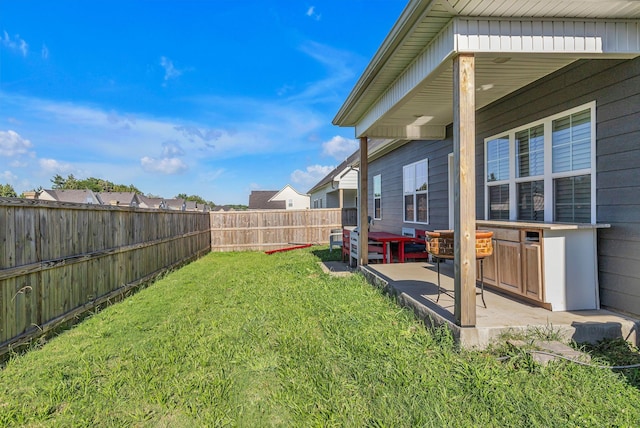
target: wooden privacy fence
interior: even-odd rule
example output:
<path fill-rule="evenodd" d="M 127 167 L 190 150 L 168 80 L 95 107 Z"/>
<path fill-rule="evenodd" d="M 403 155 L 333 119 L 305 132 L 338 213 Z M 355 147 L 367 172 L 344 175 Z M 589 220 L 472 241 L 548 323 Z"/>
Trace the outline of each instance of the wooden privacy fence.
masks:
<path fill-rule="evenodd" d="M 52 202 L 26 199 L 0 198 L 0 356 L 12 347 L 44 333 L 69 320 L 154 278 L 160 274 L 209 252 L 211 247 L 209 213 L 155 210 Z"/>
<path fill-rule="evenodd" d="M 330 230 L 343 227 L 343 213 L 349 220 L 352 215 L 349 210 L 336 209 L 286 210 L 255 210 L 245 211 L 211 212 L 211 235 L 212 251 L 236 251 L 251 250 L 264 251 L 276 249 L 298 244 L 328 244 Z"/>

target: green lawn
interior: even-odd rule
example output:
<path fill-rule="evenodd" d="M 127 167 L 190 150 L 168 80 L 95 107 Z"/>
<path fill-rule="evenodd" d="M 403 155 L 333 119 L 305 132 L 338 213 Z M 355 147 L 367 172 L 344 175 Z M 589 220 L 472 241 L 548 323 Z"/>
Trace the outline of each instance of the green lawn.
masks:
<path fill-rule="evenodd" d="M 581 366 L 562 361 L 545 367 L 535 364 L 527 354 L 512 354 L 512 358 L 499 360 L 499 352 L 458 351 L 446 331 L 429 332 L 408 310 L 400 309 L 393 301 L 365 282 L 362 276 L 334 277 L 321 272 L 318 256 L 327 257 L 326 247 L 315 247 L 270 255 L 259 253 L 213 253 L 173 273 L 122 302 L 109 307 L 37 349 L 13 358 L 0 373 L 0 426 L 136 426 L 197 427 L 201 426 L 280 427 L 409 427 L 424 426 L 539 427 L 640 426 L 640 388 L 632 374 Z"/>

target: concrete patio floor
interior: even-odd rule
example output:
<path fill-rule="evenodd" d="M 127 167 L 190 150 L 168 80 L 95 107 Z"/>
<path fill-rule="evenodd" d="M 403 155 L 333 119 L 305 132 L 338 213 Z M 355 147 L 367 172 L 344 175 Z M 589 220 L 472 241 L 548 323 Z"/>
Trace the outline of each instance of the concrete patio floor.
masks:
<path fill-rule="evenodd" d="M 397 298 L 400 304 L 412 309 L 428 326 L 448 325 L 460 345 L 466 348 L 483 348 L 500 337 L 504 333 L 537 329 L 542 332 L 551 330 L 560 333 L 565 340 L 573 340 L 579 343 L 589 342 L 593 343 L 604 338 L 623 338 L 636 346 L 640 345 L 640 321 L 629 317 L 606 310 L 562 311 L 550 311 L 512 298 L 491 289 L 485 288 L 484 295 L 487 307 L 483 306 L 480 295 L 477 296 L 476 317 L 476 326 L 463 328 L 455 325 L 453 297 L 442 293 L 437 304 L 437 273 L 435 264 L 423 262 L 412 262 L 408 263 L 373 264 L 359 268 L 370 283 L 385 289 L 388 293 Z M 453 265 L 450 261 L 441 265 L 441 285 L 453 294 Z"/>

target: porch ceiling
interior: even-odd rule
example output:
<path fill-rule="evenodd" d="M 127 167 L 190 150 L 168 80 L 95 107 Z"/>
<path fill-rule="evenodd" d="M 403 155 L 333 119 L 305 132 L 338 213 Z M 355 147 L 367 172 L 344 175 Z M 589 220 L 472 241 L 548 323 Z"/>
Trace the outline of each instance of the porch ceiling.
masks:
<path fill-rule="evenodd" d="M 475 54 L 476 108 L 481 108 L 524 86 L 581 58 L 630 58 L 640 54 L 640 2 L 632 0 L 568 1 L 544 0 L 534 2 L 522 0 L 411 0 L 334 119 L 334 125 L 356 127 L 356 136 L 386 139 L 439 139 L 444 137 L 444 127 L 453 122 L 453 99 L 452 58 L 463 52 Z"/>
<path fill-rule="evenodd" d="M 368 129 L 358 129 L 358 132 L 371 138 L 438 139 L 444 138 L 444 128 L 453 121 L 453 71 L 452 62 L 448 61 L 432 76 L 425 81 L 404 100 L 385 113 Z M 507 63 L 495 63 L 508 58 L 476 55 L 476 108 L 479 109 L 532 82 L 565 66 L 579 58 L 568 56 L 556 57 L 542 56 L 533 56 L 509 57 Z"/>

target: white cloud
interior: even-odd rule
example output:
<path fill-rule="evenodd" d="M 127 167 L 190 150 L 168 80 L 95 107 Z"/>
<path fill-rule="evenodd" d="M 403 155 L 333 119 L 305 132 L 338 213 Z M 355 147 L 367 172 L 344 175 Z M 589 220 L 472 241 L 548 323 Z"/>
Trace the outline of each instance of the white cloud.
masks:
<path fill-rule="evenodd" d="M 126 115 L 124 116 L 113 110 L 112 110 L 107 113 L 107 119 L 109 123 L 120 126 L 123 129 L 130 129 L 136 122 L 136 118 L 132 115 Z"/>
<path fill-rule="evenodd" d="M 182 156 L 186 153 L 185 152 L 180 145 L 176 142 L 164 142 L 162 145 L 162 155 L 166 158 L 170 158 Z"/>
<path fill-rule="evenodd" d="M 6 31 L 4 31 L 3 37 L 1 40 L 2 44 L 12 50 L 17 51 L 21 53 L 23 57 L 26 57 L 28 53 L 28 44 L 22 39 L 17 35 L 13 38 L 10 37 Z"/>
<path fill-rule="evenodd" d="M 21 137 L 19 134 L 14 131 L 11 130 L 7 131 L 0 131 L 0 155 L 9 157 L 27 154 L 32 145 L 30 141 Z"/>
<path fill-rule="evenodd" d="M 29 163 L 25 161 L 15 160 L 13 160 L 10 164 L 11 167 L 16 168 L 24 168 L 30 165 L 29 164 Z"/>
<path fill-rule="evenodd" d="M 359 145 L 357 140 L 353 139 L 349 139 L 339 136 L 334 136 L 332 139 L 322 144 L 323 154 L 330 156 L 340 161 L 344 160 L 358 149 Z"/>
<path fill-rule="evenodd" d="M 219 139 L 222 135 L 223 131 L 216 129 L 201 129 L 195 126 L 178 126 L 174 129 L 183 133 L 190 141 L 194 141 L 193 137 L 197 137 L 204 141 L 210 141 Z"/>
<path fill-rule="evenodd" d="M 157 159 L 145 156 L 140 161 L 142 167 L 146 172 L 159 173 L 169 175 L 177 174 L 183 172 L 189 168 L 180 158 L 168 158 Z"/>
<path fill-rule="evenodd" d="M 317 21 L 319 21 L 321 19 L 321 15 L 315 11 L 315 6 L 311 6 L 307 9 L 306 16 L 307 16 L 316 20 Z"/>
<path fill-rule="evenodd" d="M 294 86 L 293 85 L 285 84 L 280 87 L 280 88 L 276 90 L 276 94 L 279 96 L 283 96 L 290 92 L 294 89 Z"/>
<path fill-rule="evenodd" d="M 17 176 L 10 171 L 7 170 L 0 174 L 0 179 L 2 182 L 9 183 L 14 183 L 18 178 Z"/>
<path fill-rule="evenodd" d="M 306 167 L 306 171 L 296 170 L 291 174 L 291 178 L 292 182 L 306 186 L 309 188 L 315 185 L 335 168 L 335 166 L 330 166 L 312 165 Z"/>
<path fill-rule="evenodd" d="M 49 55 L 49 51 L 47 46 L 43 44 L 41 51 L 41 55 L 42 59 L 48 59 Z"/>
<path fill-rule="evenodd" d="M 160 65 L 164 68 L 165 72 L 163 86 L 165 86 L 170 79 L 174 79 L 178 77 L 182 74 L 182 71 L 176 68 L 171 60 L 164 56 L 162 56 L 160 61 Z"/>
<path fill-rule="evenodd" d="M 39 160 L 39 165 L 42 171 L 48 174 L 59 174 L 63 175 L 72 172 L 74 168 L 73 168 L 72 164 L 65 162 L 61 162 L 54 159 L 47 158 L 43 158 Z"/>
<path fill-rule="evenodd" d="M 360 68 L 359 62 L 364 60 L 349 53 L 317 42 L 309 41 L 300 46 L 299 49 L 314 60 L 326 67 L 328 73 L 326 78 L 310 83 L 305 90 L 289 98 L 290 101 L 302 101 L 313 104 L 324 102 L 338 103 L 343 101 L 343 90 L 347 90 L 350 87 L 355 76 L 355 70 Z"/>
<path fill-rule="evenodd" d="M 203 180 L 207 182 L 212 182 L 216 180 L 222 176 L 227 171 L 223 168 L 218 168 L 218 169 L 211 171 L 206 172 L 199 174 L 199 177 Z"/>
<path fill-rule="evenodd" d="M 166 157 L 153 151 L 163 142 L 167 141 L 178 144 L 183 151 L 188 164 L 194 164 L 194 158 L 214 158 L 218 160 L 268 153 L 286 153 L 308 148 L 310 136 L 325 124 L 326 120 L 317 112 L 302 105 L 290 104 L 285 101 L 271 102 L 245 98 L 232 98 L 204 97 L 191 100 L 203 111 L 223 111 L 228 117 L 217 118 L 214 122 L 188 122 L 180 119 L 157 117 L 144 117 L 138 113 L 98 109 L 90 106 L 25 97 L 0 93 L 3 100 L 0 112 L 29 112 L 18 117 L 23 127 L 32 122 L 38 124 L 31 132 L 30 139 L 38 143 L 38 153 L 40 157 L 60 159 L 71 151 L 78 157 L 94 157 L 97 152 L 103 162 L 116 161 L 120 163 L 127 161 L 137 164 L 144 155 L 159 158 Z M 252 113 L 246 118 L 247 111 Z"/>

